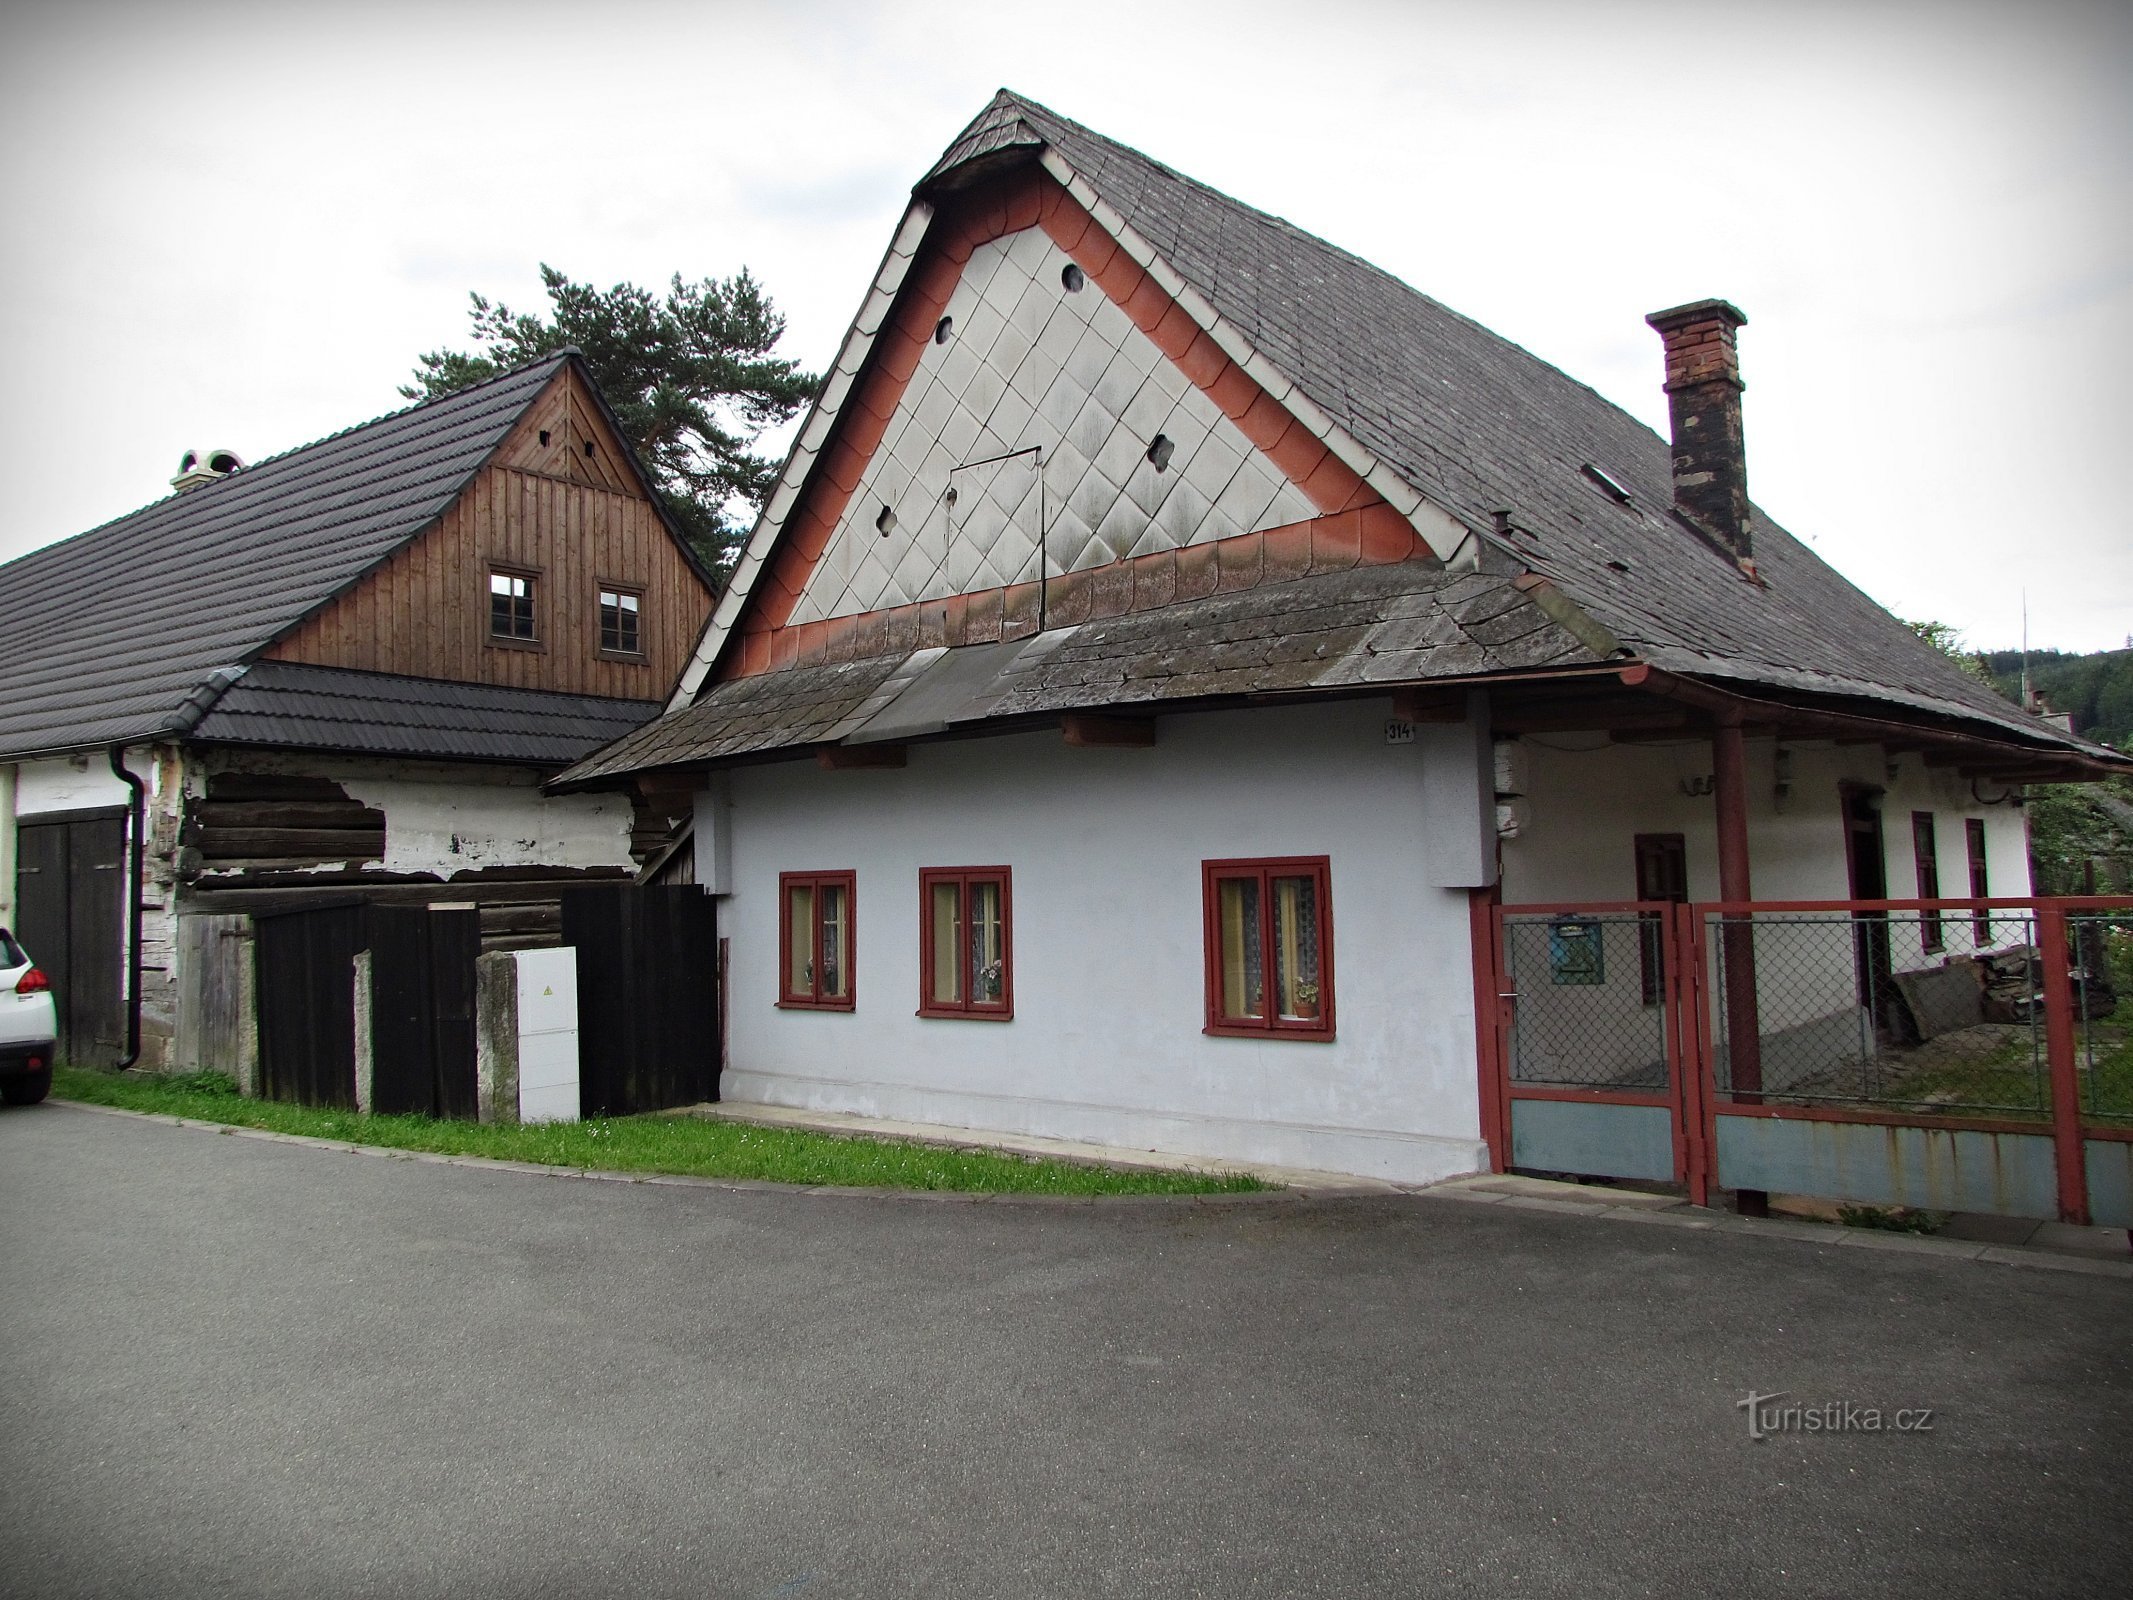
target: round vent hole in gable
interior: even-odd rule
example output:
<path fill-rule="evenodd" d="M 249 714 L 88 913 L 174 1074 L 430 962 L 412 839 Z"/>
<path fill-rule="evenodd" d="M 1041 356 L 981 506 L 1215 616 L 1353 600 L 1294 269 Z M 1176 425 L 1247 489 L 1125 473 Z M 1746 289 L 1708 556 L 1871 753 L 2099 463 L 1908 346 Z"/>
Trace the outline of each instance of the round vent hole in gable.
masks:
<path fill-rule="evenodd" d="M 1159 434 L 1151 443 L 1146 453 L 1146 458 L 1159 473 L 1166 470 L 1174 454 L 1175 444 L 1168 436 Z"/>
<path fill-rule="evenodd" d="M 875 525 L 882 537 L 887 538 L 896 525 L 896 518 L 891 507 L 883 504 L 875 521 Z"/>
<path fill-rule="evenodd" d="M 952 316 L 943 316 L 936 325 L 933 335 L 933 341 L 938 345 L 945 345 L 952 336 L 954 323 Z"/>
<path fill-rule="evenodd" d="M 1061 278 L 1064 289 L 1069 293 L 1079 293 L 1084 288 L 1086 280 L 1083 270 L 1077 265 L 1070 263 L 1062 269 Z"/>

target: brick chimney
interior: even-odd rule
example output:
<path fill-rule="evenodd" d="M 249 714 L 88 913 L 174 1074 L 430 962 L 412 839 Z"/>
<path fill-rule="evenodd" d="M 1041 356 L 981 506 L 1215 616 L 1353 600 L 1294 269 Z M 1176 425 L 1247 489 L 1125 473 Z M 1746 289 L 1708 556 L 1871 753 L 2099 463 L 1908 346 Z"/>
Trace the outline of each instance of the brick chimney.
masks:
<path fill-rule="evenodd" d="M 1645 319 L 1663 338 L 1671 417 L 1673 490 L 1676 509 L 1715 540 L 1753 576 L 1750 512 L 1746 481 L 1736 330 L 1747 321 L 1743 313 L 1726 301 L 1708 299 L 1653 313 Z"/>

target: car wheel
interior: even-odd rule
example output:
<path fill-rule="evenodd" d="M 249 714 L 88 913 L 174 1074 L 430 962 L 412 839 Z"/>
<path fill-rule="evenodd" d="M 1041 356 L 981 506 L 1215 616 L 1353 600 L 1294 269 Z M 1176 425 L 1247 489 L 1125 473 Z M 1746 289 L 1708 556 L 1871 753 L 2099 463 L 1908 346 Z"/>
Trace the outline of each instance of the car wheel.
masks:
<path fill-rule="evenodd" d="M 33 1072 L 0 1076 L 0 1099 L 11 1105 L 33 1105 L 45 1099 L 52 1085 L 52 1069 L 48 1067 Z"/>

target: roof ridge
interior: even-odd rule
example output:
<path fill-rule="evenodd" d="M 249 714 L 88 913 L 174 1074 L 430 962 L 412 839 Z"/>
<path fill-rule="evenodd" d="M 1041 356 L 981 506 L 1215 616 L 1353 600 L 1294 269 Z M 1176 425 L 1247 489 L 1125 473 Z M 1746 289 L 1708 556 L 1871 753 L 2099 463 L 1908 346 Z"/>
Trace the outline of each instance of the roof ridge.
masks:
<path fill-rule="evenodd" d="M 983 122 L 988 114 L 1003 102 L 1041 119 L 1047 119 L 1082 137 L 1149 167 L 1170 180 L 1364 270 L 1393 287 L 1424 302 L 1491 339 L 1519 350 L 1565 381 L 1611 407 L 1664 444 L 1665 436 L 1596 389 L 1536 352 L 1418 288 L 1395 273 L 1282 216 L 1259 208 L 1121 141 L 1104 134 L 1003 85 L 984 111 L 948 146 L 951 150 Z"/>
<path fill-rule="evenodd" d="M 246 463 L 245 467 L 185 493 L 192 495 L 211 493 L 222 485 L 381 424 L 462 399 L 522 375 L 538 367 L 583 357 L 583 351 L 573 344 L 519 364 L 443 395 L 429 396 Z M 179 495 L 174 490 L 74 534 L 40 545 L 0 563 L 0 570 L 64 548 L 178 500 Z"/>

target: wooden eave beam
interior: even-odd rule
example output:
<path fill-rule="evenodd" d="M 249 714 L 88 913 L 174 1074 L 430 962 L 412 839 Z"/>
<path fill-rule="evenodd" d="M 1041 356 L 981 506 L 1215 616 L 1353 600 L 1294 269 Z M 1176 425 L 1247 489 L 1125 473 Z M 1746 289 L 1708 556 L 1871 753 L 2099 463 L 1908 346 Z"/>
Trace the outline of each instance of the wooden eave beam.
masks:
<path fill-rule="evenodd" d="M 1156 723 L 1154 718 L 1112 716 L 1074 712 L 1061 718 L 1064 741 L 1068 746 L 1080 748 L 1148 748 L 1156 744 Z"/>
<path fill-rule="evenodd" d="M 2057 753 L 2001 744 L 1976 735 L 1931 730 L 1853 713 L 1810 710 L 1731 693 L 1641 665 L 1623 670 L 1623 681 L 1653 693 L 1710 711 L 1716 719 L 1740 719 L 1783 735 L 1831 737 L 1844 742 L 1876 743 L 1893 753 L 1926 752 L 1929 763 L 1981 769 L 1996 761 L 2002 764 L 2019 763 L 2025 771 L 2037 764 L 2100 774 L 2102 767 L 2076 752 Z"/>
<path fill-rule="evenodd" d="M 907 745 L 885 742 L 859 745 L 838 745 L 823 747 L 817 754 L 818 764 L 825 770 L 856 770 L 901 769 L 907 765 Z"/>

